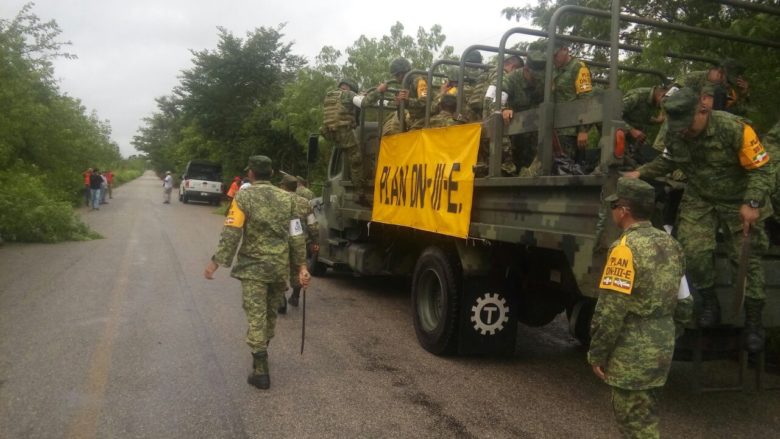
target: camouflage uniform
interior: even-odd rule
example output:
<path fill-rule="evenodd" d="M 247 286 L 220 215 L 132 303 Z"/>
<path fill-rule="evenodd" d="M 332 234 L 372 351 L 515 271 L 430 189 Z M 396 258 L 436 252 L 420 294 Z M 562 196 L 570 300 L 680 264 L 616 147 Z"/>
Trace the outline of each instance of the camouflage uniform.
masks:
<path fill-rule="evenodd" d="M 775 178 L 773 179 L 774 183 L 771 192 L 770 200 L 774 211 L 774 219 L 780 223 L 780 161 L 777 160 L 780 158 L 780 122 L 778 122 L 766 135 L 763 143 L 771 157 L 777 158 L 771 162 L 772 168 Z"/>
<path fill-rule="evenodd" d="M 623 106 L 623 121 L 628 125 L 628 129 L 636 129 L 641 131 L 647 135 L 651 124 L 656 124 L 654 118 L 658 116 L 660 112 L 660 107 L 654 103 L 655 87 L 643 87 L 630 90 L 624 95 L 622 100 Z M 627 135 L 628 158 L 638 165 L 649 161 L 657 155 L 652 152 L 652 148 L 647 147 L 652 144 L 649 135 L 643 144 L 638 143 L 633 137 Z"/>
<path fill-rule="evenodd" d="M 281 302 L 289 278 L 291 267 L 299 267 L 306 264 L 304 235 L 290 236 L 291 222 L 297 217 L 295 200 L 292 195 L 272 185 L 267 181 L 256 181 L 249 187 L 238 192 L 232 204 L 221 235 L 219 245 L 212 259 L 219 265 L 230 267 L 237 249 L 238 253 L 235 264 L 231 271 L 231 276 L 242 281 L 243 305 L 249 325 L 246 340 L 254 354 L 266 352 L 269 341 L 273 338 L 276 319 L 276 311 Z"/>
<path fill-rule="evenodd" d="M 612 389 L 613 410 L 620 430 L 624 437 L 659 438 L 657 402 L 658 391 L 666 382 L 673 356 L 675 336 L 691 319 L 693 302 L 691 296 L 677 299 L 684 273 L 684 259 L 680 245 L 666 233 L 652 227 L 649 221 L 640 221 L 626 227 L 622 235 L 610 248 L 610 256 L 600 283 L 601 289 L 591 326 L 591 342 L 588 354 L 588 363 L 601 367 L 606 376 L 605 381 Z M 621 178 L 618 183 L 617 194 L 607 197 L 607 201 L 626 200 L 630 199 L 652 204 L 654 200 L 654 189 L 643 181 Z M 610 259 L 620 258 L 620 248 L 630 249 L 631 259 L 625 268 L 633 271 L 632 278 L 618 290 L 608 270 Z"/>
<path fill-rule="evenodd" d="M 354 130 L 359 109 L 352 100 L 357 96 L 355 89 L 344 90 L 338 89 L 330 91 L 326 96 L 324 105 L 323 124 L 320 130 L 322 136 L 344 150 L 350 165 L 350 178 L 356 189 L 364 189 L 365 183 L 361 148 L 358 142 Z"/>
<path fill-rule="evenodd" d="M 311 190 L 299 183 L 296 189 L 295 193 L 301 196 L 307 200 L 310 200 L 314 198 L 314 194 Z"/>
<path fill-rule="evenodd" d="M 450 112 L 445 110 L 441 110 L 438 114 L 430 118 L 429 125 L 430 128 L 439 127 L 446 127 L 454 125 L 459 123 L 454 114 Z"/>
<path fill-rule="evenodd" d="M 592 78 L 589 70 L 585 63 L 574 57 L 572 57 L 569 62 L 560 67 L 556 67 L 554 74 L 553 83 L 554 101 L 557 103 L 570 102 L 575 100 L 589 97 L 592 93 Z M 589 130 L 589 126 L 580 126 L 578 127 L 571 127 L 561 128 L 556 131 L 562 149 L 571 159 L 582 155 L 577 145 L 576 137 L 578 132 Z M 580 163 L 584 162 L 584 157 L 577 160 Z"/>
<path fill-rule="evenodd" d="M 687 185 L 681 202 L 677 235 L 685 251 L 691 284 L 703 299 L 703 309 L 699 322 L 701 326 L 712 326 L 719 320 L 719 308 L 713 288 L 715 279 L 714 254 L 718 229 L 722 229 L 731 261 L 736 267 L 743 231 L 739 208 L 748 200 L 765 202 L 773 184 L 769 158 L 751 127 L 741 119 L 726 112 L 712 111 L 705 129 L 695 138 L 685 138 L 677 133 L 678 127 L 672 127 L 672 121 L 681 120 L 686 127 L 698 107 L 698 93 L 684 88 L 664 101 L 669 123 L 665 153 L 638 169 L 642 178 L 649 179 L 665 175 L 679 168 L 687 177 Z M 769 246 L 763 220 L 771 214 L 771 205 L 766 205 L 761 211 L 759 221 L 751 230 L 746 292 L 746 311 L 748 315 L 764 306 L 764 274 L 760 259 Z M 760 326 L 760 311 L 758 321 Z"/>
<path fill-rule="evenodd" d="M 515 70 L 504 76 L 502 90 L 507 93 L 507 100 L 506 107 L 515 112 L 520 112 L 537 106 L 543 101 L 544 87 L 543 71 L 545 66 L 544 54 L 532 52 L 528 54 L 526 66 Z M 528 132 L 513 137 L 509 151 L 509 156 L 505 155 L 502 165 L 502 169 L 520 166 L 522 176 L 536 160 L 538 133 L 534 132 Z M 528 74 L 532 76 L 532 81 L 526 80 L 525 69 L 528 69 Z"/>
<path fill-rule="evenodd" d="M 305 229 L 306 245 L 307 250 L 313 244 L 319 244 L 319 226 L 311 206 L 308 200 L 301 196 L 295 194 L 296 216 L 301 222 Z M 293 296 L 297 297 L 301 288 L 300 282 L 297 275 L 296 267 L 291 266 L 290 275 L 290 281 L 293 292 Z"/>
<path fill-rule="evenodd" d="M 427 80 L 421 76 L 413 76 L 411 80 L 408 99 L 405 104 L 405 108 L 408 112 L 409 124 L 406 128 L 407 130 L 423 128 L 424 125 L 428 91 Z"/>

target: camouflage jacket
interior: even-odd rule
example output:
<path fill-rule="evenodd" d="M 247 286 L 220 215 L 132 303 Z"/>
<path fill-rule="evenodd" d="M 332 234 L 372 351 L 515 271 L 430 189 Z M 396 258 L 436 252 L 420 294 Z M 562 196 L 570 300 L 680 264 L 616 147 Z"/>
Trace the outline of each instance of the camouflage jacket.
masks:
<path fill-rule="evenodd" d="M 314 198 L 314 194 L 311 190 L 304 186 L 299 184 L 297 188 L 295 193 L 303 197 L 307 200 L 310 200 Z"/>
<path fill-rule="evenodd" d="M 708 78 L 709 71 L 694 71 L 682 77 L 676 82 L 680 85 L 693 88 L 697 91 L 714 95 L 722 92 L 724 95 L 721 108 L 715 108 L 717 109 L 741 116 L 746 116 L 751 109 L 749 103 L 749 98 L 748 94 L 744 93 L 739 89 L 728 84 L 712 82 Z"/>
<path fill-rule="evenodd" d="M 650 125 L 655 123 L 652 119 L 660 114 L 660 108 L 653 104 L 653 87 L 643 87 L 630 90 L 624 95 L 622 100 L 623 106 L 623 120 L 630 128 L 634 128 L 646 133 Z"/>
<path fill-rule="evenodd" d="M 558 103 L 568 102 L 588 97 L 592 95 L 593 90 L 591 73 L 585 63 L 576 58 L 572 57 L 568 63 L 554 71 L 553 85 L 554 101 Z M 579 127 L 570 127 L 562 128 L 557 130 L 559 135 L 576 135 L 578 131 L 587 131 L 588 126 L 581 126 Z"/>
<path fill-rule="evenodd" d="M 523 111 L 538 105 L 543 101 L 544 94 L 543 78 L 539 77 L 535 77 L 533 83 L 529 82 L 523 74 L 523 69 L 521 68 L 513 71 L 503 77 L 502 91 L 508 94 L 506 106 L 514 111 Z"/>
<path fill-rule="evenodd" d="M 442 110 L 436 115 L 431 118 L 429 122 L 429 127 L 433 128 L 436 127 L 445 127 L 457 124 L 458 122 L 455 115 L 447 111 Z"/>
<path fill-rule="evenodd" d="M 229 267 L 238 248 L 236 263 L 231 272 L 231 276 L 243 280 L 253 280 L 270 283 L 285 282 L 289 279 L 290 267 L 297 267 L 306 264 L 305 237 L 300 221 L 296 223 L 297 215 L 294 195 L 272 185 L 267 181 L 258 181 L 238 192 L 232 203 L 221 234 L 219 245 L 212 259 L 218 264 Z"/>
<path fill-rule="evenodd" d="M 306 243 L 315 243 L 315 244 L 319 242 L 319 229 L 317 221 L 312 208 L 308 200 L 297 194 L 295 194 L 296 216 L 300 220 L 306 231 Z"/>
<path fill-rule="evenodd" d="M 722 111 L 712 111 L 707 126 L 701 134 L 691 140 L 676 133 L 667 133 L 664 140 L 665 150 L 659 157 L 637 169 L 645 180 L 666 175 L 678 169 L 684 172 L 687 177 L 687 190 L 706 201 L 725 203 L 741 203 L 746 200 L 764 200 L 771 190 L 772 182 L 771 166 L 764 166 L 770 159 L 752 128 L 737 116 Z"/>
<path fill-rule="evenodd" d="M 591 342 L 588 354 L 588 363 L 603 366 L 607 384 L 620 388 L 634 390 L 664 386 L 671 365 L 675 340 L 676 324 L 683 326 L 692 319 L 693 301 L 691 296 L 678 301 L 678 293 L 684 270 L 684 257 L 680 244 L 664 232 L 654 228 L 649 222 L 639 222 L 628 227 L 610 249 L 610 258 L 614 255 L 613 251 L 625 237 L 625 244 L 631 251 L 633 262 L 633 285 L 629 295 L 602 288 L 591 324 Z"/>

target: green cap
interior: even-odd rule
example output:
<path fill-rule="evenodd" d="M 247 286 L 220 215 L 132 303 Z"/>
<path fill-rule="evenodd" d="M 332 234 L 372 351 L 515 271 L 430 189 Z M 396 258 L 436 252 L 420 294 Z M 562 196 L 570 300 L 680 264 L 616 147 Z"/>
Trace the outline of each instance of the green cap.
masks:
<path fill-rule="evenodd" d="M 689 127 L 693 120 L 699 100 L 699 96 L 695 90 L 685 87 L 663 100 L 663 107 L 667 115 L 668 129 L 670 133 L 676 133 Z"/>
<path fill-rule="evenodd" d="M 244 169 L 245 172 L 251 170 L 256 174 L 269 174 L 272 170 L 272 162 L 270 158 L 264 155 L 257 155 L 249 157 L 247 168 Z"/>
<path fill-rule="evenodd" d="M 527 57 L 527 64 L 530 69 L 536 71 L 540 71 L 544 70 L 546 65 L 546 61 L 544 53 L 537 51 L 529 51 Z"/>
<path fill-rule="evenodd" d="M 619 199 L 634 201 L 643 204 L 650 204 L 655 202 L 655 191 L 653 187 L 646 182 L 639 179 L 622 177 L 618 179 L 616 193 L 612 194 L 605 198 L 605 201 L 609 202 L 613 202 Z"/>

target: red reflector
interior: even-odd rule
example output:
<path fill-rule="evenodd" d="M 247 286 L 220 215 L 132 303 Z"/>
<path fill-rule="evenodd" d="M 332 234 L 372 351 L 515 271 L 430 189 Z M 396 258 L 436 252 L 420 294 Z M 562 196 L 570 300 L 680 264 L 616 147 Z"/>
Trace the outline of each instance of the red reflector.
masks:
<path fill-rule="evenodd" d="M 625 133 L 623 129 L 618 129 L 615 134 L 615 138 L 614 149 L 613 153 L 616 158 L 623 158 L 625 151 Z"/>
<path fill-rule="evenodd" d="M 185 180 L 185 188 L 189 188 L 189 180 Z"/>

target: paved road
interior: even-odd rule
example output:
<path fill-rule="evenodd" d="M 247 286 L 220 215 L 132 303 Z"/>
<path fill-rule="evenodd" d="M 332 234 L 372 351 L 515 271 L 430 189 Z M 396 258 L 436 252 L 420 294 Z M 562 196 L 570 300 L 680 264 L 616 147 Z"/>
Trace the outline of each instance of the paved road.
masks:
<path fill-rule="evenodd" d="M 202 271 L 217 242 L 222 219 L 207 205 L 162 204 L 161 181 L 148 174 L 116 190 L 114 199 L 97 212 L 81 211 L 85 221 L 106 238 L 98 240 L 50 245 L 5 245 L 0 251 L 0 438 L 183 438 L 362 437 L 420 438 L 455 437 L 506 438 L 617 438 L 611 415 L 608 388 L 591 375 L 582 350 L 566 333 L 561 321 L 540 329 L 520 328 L 516 353 L 512 358 L 439 358 L 426 353 L 417 345 L 411 323 L 408 288 L 404 281 L 360 279 L 334 274 L 315 279 L 308 296 L 306 352 L 299 356 L 300 309 L 281 318 L 269 352 L 273 388 L 264 392 L 245 384 L 252 359 L 243 341 L 245 326 L 238 283 L 222 268 L 214 281 L 203 280 Z M 689 386 L 694 372 L 689 363 L 675 363 L 661 406 L 664 436 L 692 438 L 777 437 L 780 430 L 780 396 L 779 392 L 694 394 Z M 727 381 L 735 365 L 720 361 L 708 364 L 706 373 Z"/>

